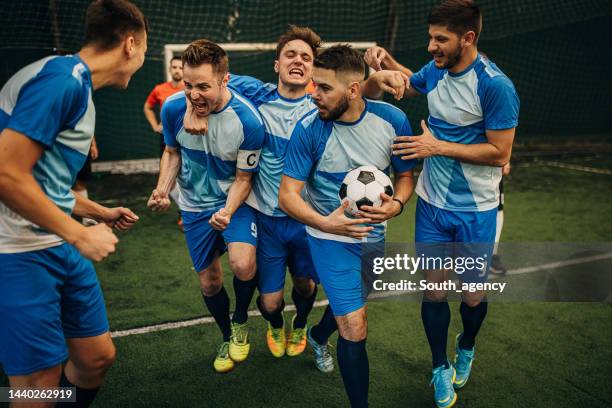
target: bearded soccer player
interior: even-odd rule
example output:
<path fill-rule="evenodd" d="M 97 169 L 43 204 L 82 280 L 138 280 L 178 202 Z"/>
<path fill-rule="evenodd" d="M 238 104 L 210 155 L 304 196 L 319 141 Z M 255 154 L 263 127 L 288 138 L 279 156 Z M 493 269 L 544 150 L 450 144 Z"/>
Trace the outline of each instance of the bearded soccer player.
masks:
<path fill-rule="evenodd" d="M 364 78 L 365 66 L 361 54 L 347 45 L 330 47 L 315 58 L 313 76 L 316 91 L 311 95 L 318 108 L 302 118 L 292 134 L 285 160 L 285 166 L 279 193 L 279 204 L 287 214 L 307 225 L 308 242 L 315 264 L 315 269 L 324 287 L 339 330 L 337 350 L 338 362 L 348 397 L 353 407 L 365 407 L 368 402 L 369 368 L 366 347 L 367 328 L 366 305 L 362 280 L 361 257 L 366 242 L 383 243 L 387 220 L 399 214 L 413 192 L 413 169 L 416 161 L 403 161 L 391 155 L 391 146 L 396 136 L 412 132 L 405 114 L 387 103 L 363 99 L 360 85 Z M 344 213 L 349 202 L 341 203 L 337 193 L 347 171 L 363 165 L 372 165 L 387 172 L 392 168 L 395 174 L 395 194 L 393 198 L 382 193 L 383 204 L 379 207 L 361 206 L 361 218 L 347 218 Z M 305 187 L 306 202 L 300 195 Z"/>
<path fill-rule="evenodd" d="M 232 370 L 234 363 L 246 360 L 250 349 L 247 321 L 247 311 L 257 284 L 255 259 L 257 239 L 257 230 L 254 210 L 243 203 L 251 190 L 251 177 L 258 169 L 259 158 L 264 138 L 264 127 L 259 113 L 244 97 L 227 88 L 229 58 L 221 47 L 207 40 L 198 40 L 189 45 L 182 56 L 185 87 L 185 92 L 173 95 L 166 100 L 161 115 L 166 148 L 162 157 L 158 183 L 147 204 L 155 211 L 168 209 L 170 202 L 168 196 L 171 188 L 178 180 L 179 192 L 178 203 L 184 223 L 185 238 L 194 267 L 198 274 L 204 302 L 220 328 L 223 339 L 213 364 L 217 373 Z M 189 134 L 184 130 L 183 123 L 187 98 L 195 115 L 208 118 L 208 132 L 206 136 Z M 223 285 L 223 277 L 220 256 L 227 251 L 234 276 L 233 283 L 236 301 L 235 311 L 230 321 L 228 294 Z"/>
<path fill-rule="evenodd" d="M 477 243 L 484 244 L 487 259 L 491 259 L 495 238 L 499 188 L 503 166 L 509 162 L 518 119 L 519 100 L 512 82 L 493 62 L 478 53 L 477 42 L 482 26 L 480 8 L 472 0 L 447 0 L 434 7 L 429 14 L 429 50 L 434 59 L 415 73 L 395 61 L 383 48 L 368 49 L 366 60 L 371 67 L 398 70 L 409 77 L 410 85 L 405 94 L 409 96 L 427 94 L 429 112 L 428 125 L 422 122 L 423 134 L 419 136 L 404 136 L 397 139 L 394 153 L 408 160 L 424 158 L 424 166 L 415 190 L 419 198 L 417 205 L 415 238 L 418 244 L 460 243 L 464 250 Z M 450 313 L 445 291 L 430 291 L 425 293 L 421 311 L 425 331 L 432 351 L 434 396 L 437 406 L 443 408 L 453 406 L 457 398 L 455 390 L 465 386 L 470 375 L 475 351 L 475 338 L 487 314 L 487 304 L 484 292 L 463 293 L 460 309 L 464 331 L 456 336 L 454 364 L 447 360 L 446 349 Z M 447 279 L 447 271 L 427 271 L 427 280 L 435 282 Z"/>
<path fill-rule="evenodd" d="M 143 64 L 147 45 L 147 22 L 140 10 L 130 2 L 122 0 L 97 0 L 87 8 L 84 45 L 76 55 L 46 57 L 23 68 L 6 83 L 0 92 L 0 308 L 0 362 L 12 388 L 76 387 L 77 406 L 87 406 L 93 401 L 107 370 L 115 360 L 115 350 L 110 334 L 102 292 L 91 260 L 100 261 L 114 251 L 117 239 L 109 227 L 127 231 L 139 218 L 125 207 L 106 208 L 70 190 L 89 153 L 95 126 L 95 111 L 91 92 L 108 86 L 126 88 L 131 77 Z M 100 224 L 88 228 L 71 218 L 70 214 L 96 219 Z"/>

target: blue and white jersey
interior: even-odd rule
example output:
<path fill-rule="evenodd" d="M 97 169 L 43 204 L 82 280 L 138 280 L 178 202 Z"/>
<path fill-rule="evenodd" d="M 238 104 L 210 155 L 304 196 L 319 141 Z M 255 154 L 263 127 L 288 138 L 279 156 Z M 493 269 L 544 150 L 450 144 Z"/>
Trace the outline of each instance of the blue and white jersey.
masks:
<path fill-rule="evenodd" d="M 91 73 L 83 61 L 76 55 L 70 56 L 53 56 L 41 59 L 23 68 L 10 78 L 0 92 L 0 130 L 11 129 L 20 133 L 41 144 L 45 150 L 33 168 L 33 175 L 43 191 L 57 206 L 67 214 L 71 214 L 75 201 L 71 188 L 88 155 L 95 128 L 95 110 L 92 98 Z M 63 243 L 62 239 L 18 215 L 0 202 L 0 253 L 16 253 L 44 249 Z"/>
<path fill-rule="evenodd" d="M 181 156 L 181 168 L 178 175 L 179 194 L 178 205 L 181 210 L 196 212 L 218 209 L 224 207 L 229 189 L 235 179 L 236 169 L 252 172 L 258 171 L 260 153 L 264 138 L 264 125 L 256 109 L 242 96 L 230 90 L 232 96 L 227 105 L 219 112 L 211 113 L 208 117 L 208 132 L 204 135 L 193 135 L 186 132 L 183 127 L 183 120 L 186 109 L 186 98 L 184 92 L 179 92 L 167 98 L 162 108 L 161 116 L 165 144 L 174 148 L 180 148 Z"/>
<path fill-rule="evenodd" d="M 299 119 L 316 107 L 309 94 L 299 99 L 290 99 L 282 97 L 278 92 L 277 85 L 263 82 L 248 76 L 231 75 L 229 86 L 249 99 L 258 108 L 265 125 L 265 141 L 262 149 L 260 163 L 260 170 L 254 179 L 252 191 L 246 202 L 252 207 L 269 216 L 287 216 L 278 206 L 278 196 L 280 183 L 282 176 L 286 151 L 292 133 Z"/>
<path fill-rule="evenodd" d="M 478 54 L 477 59 L 461 73 L 452 73 L 445 69 L 436 68 L 433 60 L 410 78 L 410 85 L 419 92 L 427 95 L 429 112 L 428 126 L 437 139 L 456 143 L 469 144 L 487 143 L 486 130 L 498 130 L 514 128 L 518 123 L 519 99 L 512 82 L 495 64 Z M 443 156 L 434 156 L 425 159 L 422 173 L 420 174 L 415 192 L 425 201 L 439 208 L 454 211 L 485 211 L 495 208 L 499 202 L 499 185 L 502 175 L 501 168 L 467 163 Z"/>
<path fill-rule="evenodd" d="M 395 136 L 413 134 L 407 117 L 401 110 L 387 103 L 365 99 L 365 109 L 357 121 L 350 123 L 338 121 L 325 121 L 320 118 L 317 110 L 310 111 L 297 125 L 290 140 L 285 162 L 284 174 L 298 180 L 305 181 L 304 195 L 306 200 L 318 213 L 327 216 L 340 206 L 339 190 L 346 173 L 355 168 L 366 165 L 372 165 L 388 174 L 392 167 L 395 173 L 401 173 L 411 170 L 416 164 L 416 160 L 402 160 L 397 156 L 392 156 L 392 146 Z M 344 242 L 355 243 L 361 240 L 344 236 L 327 233 L 308 226 L 306 232 L 315 237 Z M 372 224 L 375 228 L 364 241 L 375 242 L 383 240 L 387 224 Z"/>

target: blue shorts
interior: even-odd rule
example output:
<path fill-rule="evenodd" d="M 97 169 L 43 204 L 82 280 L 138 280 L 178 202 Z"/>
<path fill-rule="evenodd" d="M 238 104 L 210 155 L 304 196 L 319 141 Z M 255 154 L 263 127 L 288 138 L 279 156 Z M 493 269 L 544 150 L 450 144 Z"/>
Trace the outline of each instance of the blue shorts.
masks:
<path fill-rule="evenodd" d="M 318 283 L 307 240 L 307 234 L 304 225 L 290 217 L 272 217 L 257 211 L 257 228 L 259 236 L 257 251 L 258 284 L 260 293 L 264 294 L 276 292 L 284 288 L 287 265 L 291 274 L 295 277 L 311 278 Z"/>
<path fill-rule="evenodd" d="M 81 256 L 75 248 L 67 243 L 43 250 L 10 254 L 0 254 L 0 362 L 7 376 L 27 375 L 46 368 L 54 367 L 67 359 L 68 355 L 65 339 L 97 336 L 107 332 L 109 328 L 102 292 L 92 263 Z"/>
<path fill-rule="evenodd" d="M 374 256 L 384 248 L 384 242 L 372 244 L 348 243 L 317 238 L 308 234 L 307 238 L 316 272 L 325 290 L 332 311 L 335 316 L 343 316 L 365 306 L 369 287 L 367 283 L 369 273 L 362 273 L 362 265 L 369 265 L 373 263 L 361 258 Z"/>
<path fill-rule="evenodd" d="M 216 258 L 226 252 L 227 248 L 227 243 L 236 242 L 242 242 L 257 246 L 257 231 L 255 211 L 244 203 L 233 215 L 227 228 L 223 231 L 216 231 L 209 223 L 209 219 L 217 210 L 197 212 L 181 211 L 184 228 L 184 233 L 190 255 L 196 272 L 200 272 L 210 266 Z"/>
<path fill-rule="evenodd" d="M 419 198 L 417 204 L 415 226 L 415 237 L 417 253 L 429 257 L 454 257 L 457 262 L 462 258 L 483 258 L 487 264 L 486 273 L 491 260 L 495 239 L 497 216 L 497 208 L 486 211 L 450 211 L 436 207 Z M 483 281 L 482 271 L 475 268 L 462 268 L 463 272 L 457 274 L 464 280 Z"/>

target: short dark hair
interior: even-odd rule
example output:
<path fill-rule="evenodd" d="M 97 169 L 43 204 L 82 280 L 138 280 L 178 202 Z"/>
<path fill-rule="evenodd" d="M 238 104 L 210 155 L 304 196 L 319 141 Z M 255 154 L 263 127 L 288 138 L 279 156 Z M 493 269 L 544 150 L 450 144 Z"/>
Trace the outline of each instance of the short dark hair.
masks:
<path fill-rule="evenodd" d="M 479 6 L 472 0 L 445 0 L 433 7 L 430 12 L 428 18 L 428 24 L 433 25 L 446 26 L 448 30 L 460 36 L 464 35 L 467 31 L 474 31 L 476 35 L 476 42 L 480 34 L 482 26 L 481 12 Z"/>
<path fill-rule="evenodd" d="M 290 25 L 288 30 L 280 36 L 277 42 L 276 53 L 276 60 L 280 57 L 282 50 L 287 43 L 294 40 L 301 40 L 310 46 L 313 53 L 313 57 L 317 55 L 317 50 L 321 44 L 321 39 L 313 30 L 308 27 L 301 27 L 293 25 Z"/>
<path fill-rule="evenodd" d="M 318 68 L 329 69 L 336 72 L 355 73 L 363 75 L 365 78 L 365 63 L 362 54 L 347 44 L 339 44 L 324 50 L 317 55 L 314 61 L 314 66 Z"/>
<path fill-rule="evenodd" d="M 127 34 L 135 34 L 143 31 L 148 32 L 149 28 L 147 19 L 138 7 L 132 3 L 126 0 L 96 0 L 89 5 L 86 12 L 84 45 L 93 45 L 99 50 L 106 51 L 116 47 L 124 38 Z"/>
<path fill-rule="evenodd" d="M 215 72 L 223 74 L 227 73 L 229 69 L 229 60 L 226 51 L 215 43 L 206 39 L 201 39 L 192 42 L 182 54 L 182 61 L 184 65 L 197 66 L 204 64 L 211 64 Z"/>
<path fill-rule="evenodd" d="M 176 61 L 177 60 L 182 62 L 182 57 L 177 55 L 173 56 L 170 60 L 170 63 L 172 63 L 172 61 Z"/>

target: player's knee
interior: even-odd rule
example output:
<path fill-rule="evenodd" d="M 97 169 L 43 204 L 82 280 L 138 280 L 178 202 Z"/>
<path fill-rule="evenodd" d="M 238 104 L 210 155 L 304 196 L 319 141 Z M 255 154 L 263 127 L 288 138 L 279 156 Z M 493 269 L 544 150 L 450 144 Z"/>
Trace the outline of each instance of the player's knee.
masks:
<path fill-rule="evenodd" d="M 110 345 L 102 350 L 98 350 L 88 354 L 78 359 L 73 360 L 74 365 L 80 370 L 88 372 L 106 372 L 114 363 L 116 359 L 116 349 L 112 343 Z"/>
<path fill-rule="evenodd" d="M 472 308 L 478 306 L 482 301 L 482 299 L 480 298 L 465 298 L 461 300 L 463 301 L 461 302 L 465 303 L 468 307 Z"/>
<path fill-rule="evenodd" d="M 294 287 L 297 293 L 301 296 L 305 298 L 309 298 L 314 292 L 316 285 L 312 279 L 308 278 L 294 278 L 293 281 Z"/>
<path fill-rule="evenodd" d="M 364 315 L 358 318 L 346 318 L 341 321 L 338 326 L 340 336 L 347 340 L 355 342 L 361 341 L 367 338 L 367 320 Z"/>
<path fill-rule="evenodd" d="M 222 284 L 222 280 L 217 277 L 212 277 L 208 279 L 200 279 L 200 284 L 202 292 L 207 297 L 216 295 L 221 290 Z"/>
<path fill-rule="evenodd" d="M 439 302 L 446 301 L 447 299 L 447 292 L 443 290 L 427 290 L 424 295 L 424 299 L 427 301 L 435 302 Z"/>
<path fill-rule="evenodd" d="M 230 261 L 230 266 L 233 272 L 239 279 L 244 280 L 249 280 L 255 276 L 256 266 L 255 258 L 251 259 L 248 257 L 244 257 L 246 258 L 232 259 Z"/>
<path fill-rule="evenodd" d="M 268 313 L 274 313 L 280 310 L 283 306 L 283 299 L 282 294 L 278 296 L 267 295 L 263 295 L 260 297 L 261 307 Z"/>

